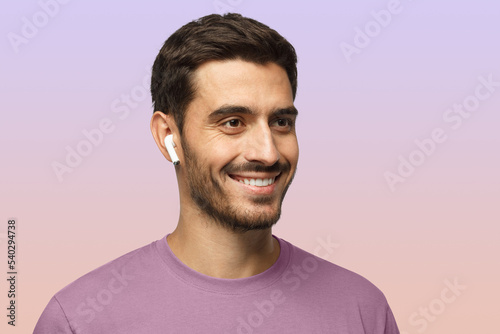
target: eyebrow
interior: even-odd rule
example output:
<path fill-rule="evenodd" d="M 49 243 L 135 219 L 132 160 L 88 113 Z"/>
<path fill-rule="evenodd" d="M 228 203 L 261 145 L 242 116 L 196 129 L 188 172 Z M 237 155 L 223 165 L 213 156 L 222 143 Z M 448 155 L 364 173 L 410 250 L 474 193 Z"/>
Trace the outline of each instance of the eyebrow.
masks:
<path fill-rule="evenodd" d="M 250 108 L 245 106 L 231 105 L 224 105 L 210 113 L 208 117 L 209 120 L 214 120 L 228 115 L 237 114 L 243 114 L 254 115 L 257 113 Z M 291 106 L 284 108 L 278 108 L 272 111 L 271 116 L 287 115 L 291 115 L 296 116 L 298 115 L 298 111 L 295 106 Z"/>

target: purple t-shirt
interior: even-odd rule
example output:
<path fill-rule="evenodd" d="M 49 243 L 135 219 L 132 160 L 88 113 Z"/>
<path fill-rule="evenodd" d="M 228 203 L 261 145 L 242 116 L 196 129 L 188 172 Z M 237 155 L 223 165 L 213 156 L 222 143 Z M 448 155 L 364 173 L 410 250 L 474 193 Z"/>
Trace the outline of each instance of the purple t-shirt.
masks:
<path fill-rule="evenodd" d="M 206 333 L 229 334 L 270 333 L 316 333 L 395 334 L 399 333 L 394 317 L 383 293 L 366 279 L 357 274 L 322 259 L 299 248 L 284 240 L 273 235 L 279 242 L 281 251 L 278 260 L 266 271 L 250 277 L 238 279 L 224 279 L 207 276 L 187 267 L 171 251 L 165 237 L 128 253 L 84 275 L 55 294 L 44 310 L 34 330 L 35 334 L 138 333 Z"/>

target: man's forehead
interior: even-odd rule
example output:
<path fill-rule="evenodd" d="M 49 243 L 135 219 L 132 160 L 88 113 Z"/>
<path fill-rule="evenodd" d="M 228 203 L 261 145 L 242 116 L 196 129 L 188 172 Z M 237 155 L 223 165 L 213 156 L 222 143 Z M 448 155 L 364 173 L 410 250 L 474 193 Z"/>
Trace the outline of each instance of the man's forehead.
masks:
<path fill-rule="evenodd" d="M 203 63 L 194 73 L 192 84 L 193 84 L 193 104 L 202 102 L 210 104 L 209 109 L 214 110 L 227 104 L 232 105 L 240 105 L 252 110 L 257 110 L 265 105 L 274 108 L 280 107 L 285 108 L 293 106 L 293 97 L 291 85 L 284 69 L 275 63 L 258 64 L 237 59 L 238 60 L 211 61 Z"/>
<path fill-rule="evenodd" d="M 279 65 L 273 62 L 262 64 L 244 60 L 237 58 L 239 59 L 221 60 L 211 60 L 203 63 L 194 71 L 193 82 L 198 89 L 202 85 L 210 85 L 214 86 L 235 83 L 244 84 L 245 82 L 252 83 L 249 79 L 263 79 L 270 71 L 276 74 L 272 76 L 275 82 L 285 81 L 289 84 L 289 80 L 285 70 Z"/>

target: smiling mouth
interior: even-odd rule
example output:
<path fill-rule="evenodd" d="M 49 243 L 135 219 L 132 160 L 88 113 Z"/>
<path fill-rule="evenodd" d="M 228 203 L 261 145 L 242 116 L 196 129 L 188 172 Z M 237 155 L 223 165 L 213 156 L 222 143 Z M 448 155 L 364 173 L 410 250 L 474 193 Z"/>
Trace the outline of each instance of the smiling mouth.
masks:
<path fill-rule="evenodd" d="M 274 184 L 276 180 L 281 174 L 278 175 L 270 178 L 253 178 L 245 177 L 234 175 L 228 175 L 234 180 L 247 185 L 261 187 L 265 187 Z"/>

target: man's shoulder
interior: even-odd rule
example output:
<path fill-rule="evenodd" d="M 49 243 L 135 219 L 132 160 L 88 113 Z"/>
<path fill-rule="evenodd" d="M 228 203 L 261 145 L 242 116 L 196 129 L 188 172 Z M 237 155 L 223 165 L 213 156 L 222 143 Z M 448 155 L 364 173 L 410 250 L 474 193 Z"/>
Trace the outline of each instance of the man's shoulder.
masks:
<path fill-rule="evenodd" d="M 150 243 L 130 251 L 92 270 L 81 276 L 58 291 L 54 296 L 59 302 L 66 303 L 72 300 L 81 300 L 86 298 L 89 293 L 94 294 L 100 291 L 115 291 L 129 284 L 137 274 L 143 272 L 146 267 L 153 267 L 156 240 Z"/>
<path fill-rule="evenodd" d="M 71 333 L 83 331 L 87 332 L 88 326 L 99 313 L 102 319 L 113 316 L 113 311 L 119 313 L 126 307 L 133 304 L 130 300 L 144 292 L 142 283 L 146 281 L 158 271 L 162 270 L 161 261 L 157 251 L 157 240 L 135 249 L 124 254 L 96 268 L 73 281 L 53 295 L 43 312 L 36 326 L 34 333 Z M 117 300 L 112 307 L 107 307 L 113 300 Z M 101 322 L 97 323 L 93 326 L 102 326 Z"/>
<path fill-rule="evenodd" d="M 302 277 L 307 277 L 304 281 L 310 280 L 313 285 L 328 295 L 334 294 L 337 298 L 341 297 L 358 302 L 361 301 L 372 303 L 383 304 L 387 303 L 385 296 L 379 288 L 365 277 L 340 265 L 330 262 L 322 258 L 288 242 L 291 246 L 290 272 L 293 273 L 303 272 Z"/>

